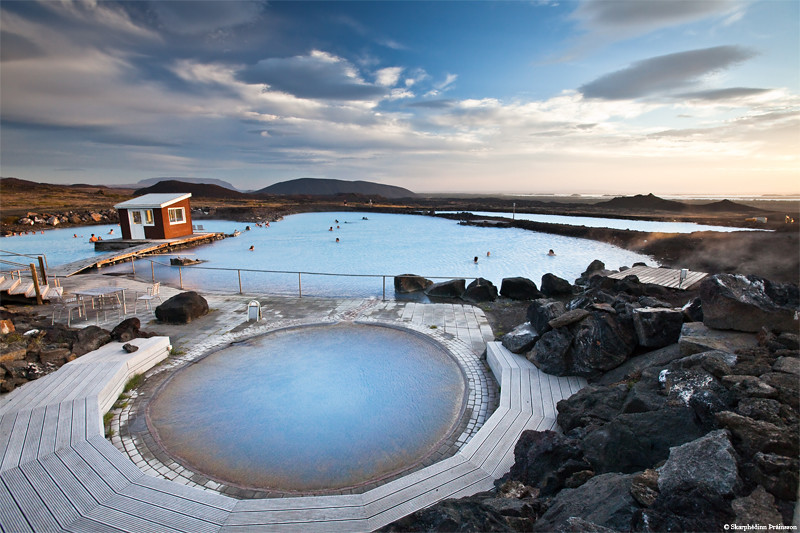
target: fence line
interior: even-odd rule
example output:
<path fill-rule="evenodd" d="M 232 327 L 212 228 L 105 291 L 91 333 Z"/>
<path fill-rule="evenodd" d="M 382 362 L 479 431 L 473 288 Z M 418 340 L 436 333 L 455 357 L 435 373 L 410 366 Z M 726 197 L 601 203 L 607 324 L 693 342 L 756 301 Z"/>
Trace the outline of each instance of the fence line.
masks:
<path fill-rule="evenodd" d="M 302 275 L 360 278 L 382 278 L 382 299 L 386 301 L 386 277 L 394 278 L 403 275 L 387 274 L 358 274 L 300 271 L 255 269 L 250 268 L 206 267 L 195 265 L 173 265 L 143 257 L 131 258 L 132 272 L 134 279 L 136 275 L 135 259 L 149 261 L 151 265 L 151 282 L 156 283 L 155 265 L 173 268 L 178 267 L 179 288 L 183 289 L 183 268 L 236 272 L 238 280 L 239 294 L 244 294 L 241 273 L 246 272 L 273 274 L 298 274 L 297 287 L 298 297 L 302 298 Z M 454 279 L 475 280 L 476 276 L 419 276 L 428 279 L 441 279 L 445 280 Z"/>

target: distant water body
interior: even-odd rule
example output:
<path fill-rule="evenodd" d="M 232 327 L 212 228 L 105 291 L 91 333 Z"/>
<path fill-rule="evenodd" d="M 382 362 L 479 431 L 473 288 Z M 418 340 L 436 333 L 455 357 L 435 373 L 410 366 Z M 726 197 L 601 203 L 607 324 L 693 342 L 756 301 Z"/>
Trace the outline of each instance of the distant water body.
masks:
<path fill-rule="evenodd" d="M 236 271 L 212 269 L 238 269 L 287 271 L 283 274 L 241 271 L 242 288 L 245 293 L 297 295 L 300 284 L 303 296 L 332 296 L 377 297 L 382 295 L 385 274 L 387 298 L 394 296 L 392 276 L 409 273 L 435 278 L 487 278 L 499 287 L 503 278 L 521 276 L 539 283 L 545 273 L 552 273 L 571 281 L 578 277 L 593 259 L 600 259 L 611 269 L 641 261 L 657 267 L 652 258 L 597 241 L 528 231 L 522 229 L 461 226 L 455 221 L 433 217 L 378 213 L 324 212 L 291 215 L 267 228 L 248 223 L 220 220 L 197 220 L 206 231 L 231 233 L 239 229 L 241 235 L 183 251 L 178 255 L 205 260 L 199 267 L 184 267 L 180 271 L 184 288 L 205 291 L 239 292 L 239 276 Z M 90 232 L 110 238 L 107 231 L 118 226 L 93 226 L 50 230 L 40 234 L 0 239 L 0 249 L 32 254 L 46 253 L 51 265 L 66 263 L 94 255 L 93 246 L 87 242 Z M 179 284 L 178 268 L 155 265 L 156 280 L 171 284 Z M 151 262 L 145 259 L 135 262 L 137 277 L 150 278 Z M 131 263 L 125 263 L 105 268 L 100 272 L 131 272 Z M 335 276 L 303 274 L 298 281 L 298 272 L 339 274 Z M 169 264 L 169 256 L 155 256 L 156 261 Z M 546 255 L 550 248 L 557 254 L 552 257 Z M 377 277 L 347 277 L 367 274 Z"/>
<path fill-rule="evenodd" d="M 648 232 L 677 233 L 689 233 L 703 231 L 725 232 L 742 231 L 763 231 L 758 229 L 708 225 L 685 222 L 655 221 L 631 220 L 625 219 L 535 214 L 504 212 L 481 212 L 475 211 L 471 213 L 477 216 L 487 216 L 512 218 L 529 221 L 576 226 L 597 227 Z M 458 213 L 455 211 L 436 211 L 440 213 Z"/>

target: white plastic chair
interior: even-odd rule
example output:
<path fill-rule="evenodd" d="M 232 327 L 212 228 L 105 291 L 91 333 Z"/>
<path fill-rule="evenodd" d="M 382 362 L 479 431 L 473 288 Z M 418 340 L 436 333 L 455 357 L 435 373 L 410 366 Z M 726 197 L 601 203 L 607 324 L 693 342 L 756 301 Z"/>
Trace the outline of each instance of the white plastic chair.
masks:
<path fill-rule="evenodd" d="M 134 314 L 136 313 L 139 300 L 144 301 L 147 309 L 150 310 L 151 308 L 150 302 L 155 299 L 158 299 L 158 301 L 163 303 L 159 293 L 160 293 L 160 282 L 154 282 L 148 289 L 146 293 L 140 294 L 137 292 L 136 298 L 134 304 Z"/>
<path fill-rule="evenodd" d="M 50 293 L 50 298 L 53 304 L 53 311 L 51 324 L 54 324 L 56 320 L 61 318 L 66 311 L 67 316 L 67 326 L 71 327 L 72 313 L 76 310 L 78 318 L 87 319 L 85 310 L 81 301 L 74 295 L 64 293 L 61 286 L 51 288 Z"/>

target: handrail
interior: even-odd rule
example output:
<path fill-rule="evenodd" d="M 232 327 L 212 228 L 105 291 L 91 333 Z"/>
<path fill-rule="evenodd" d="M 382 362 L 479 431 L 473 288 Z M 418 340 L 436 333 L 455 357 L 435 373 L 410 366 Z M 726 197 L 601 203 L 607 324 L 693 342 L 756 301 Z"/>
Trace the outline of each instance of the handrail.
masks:
<path fill-rule="evenodd" d="M 27 254 L 23 254 L 15 252 L 0 249 L 0 253 L 8 254 L 14 256 L 26 257 L 30 258 L 35 259 L 42 257 L 44 261 L 44 265 L 49 269 L 49 265 L 47 261 L 46 254 L 43 253 L 34 255 Z"/>
<path fill-rule="evenodd" d="M 239 294 L 243 294 L 241 276 L 241 272 L 250 272 L 274 274 L 298 274 L 298 295 L 302 298 L 302 286 L 301 275 L 307 275 L 353 277 L 372 278 L 382 278 L 383 282 L 383 300 L 386 301 L 386 277 L 393 277 L 402 276 L 402 274 L 355 274 L 305 271 L 274 270 L 241 268 L 219 267 L 208 267 L 196 265 L 173 265 L 161 262 L 145 257 L 140 257 L 137 259 L 149 261 L 151 265 L 151 279 L 154 284 L 156 280 L 155 275 L 154 265 L 170 267 L 177 266 L 179 274 L 179 286 L 183 290 L 182 269 L 184 268 L 225 271 L 238 272 Z M 420 276 L 429 279 L 477 279 L 477 276 Z M 134 259 L 132 258 L 131 262 L 133 270 L 133 276 L 136 276 Z"/>

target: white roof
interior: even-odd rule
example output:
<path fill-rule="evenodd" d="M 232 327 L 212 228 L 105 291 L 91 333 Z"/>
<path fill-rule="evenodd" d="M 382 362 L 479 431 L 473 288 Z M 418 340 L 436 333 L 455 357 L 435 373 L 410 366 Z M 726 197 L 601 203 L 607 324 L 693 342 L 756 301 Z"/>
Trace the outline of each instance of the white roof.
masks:
<path fill-rule="evenodd" d="M 115 205 L 114 207 L 118 209 L 145 208 L 153 208 L 155 207 L 162 208 L 185 199 L 191 197 L 191 193 L 177 194 L 179 193 L 151 193 Z"/>

